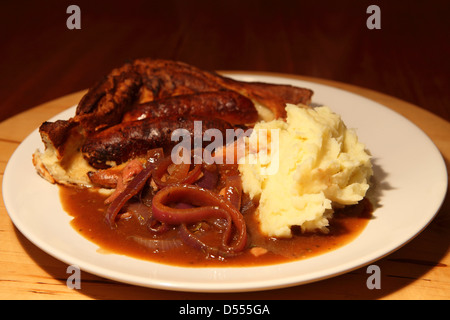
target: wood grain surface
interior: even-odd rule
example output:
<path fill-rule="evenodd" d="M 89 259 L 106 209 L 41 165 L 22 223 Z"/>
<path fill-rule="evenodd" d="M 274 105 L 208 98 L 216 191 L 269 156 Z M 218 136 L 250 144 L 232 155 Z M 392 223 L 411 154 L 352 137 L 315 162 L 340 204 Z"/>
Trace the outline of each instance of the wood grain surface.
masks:
<path fill-rule="evenodd" d="M 381 271 L 381 289 L 369 290 L 366 285 L 368 276 L 366 266 L 340 276 L 317 282 L 283 289 L 244 293 L 186 293 L 153 289 L 129 285 L 102 278 L 82 271 L 81 276 L 81 289 L 70 289 L 67 285 L 67 265 L 42 251 L 32 243 L 13 226 L 2 202 L 0 208 L 0 299 L 161 299 L 165 300 L 194 299 L 206 300 L 211 299 L 223 300 L 242 299 L 393 299 L 439 299 L 446 300 L 450 298 L 450 256 L 449 252 L 450 208 L 450 197 L 447 195 L 442 207 L 436 217 L 424 231 L 400 249 L 376 262 Z M 444 156 L 447 166 L 450 162 L 450 123 L 421 108 L 393 97 L 370 90 L 332 81 L 292 75 L 282 75 L 291 78 L 316 82 L 333 86 L 359 94 L 385 105 L 401 114 L 416 124 L 429 135 Z M 0 123 L 0 170 L 2 177 L 7 162 L 11 154 L 23 139 L 43 121 L 78 102 L 84 90 L 43 104 Z"/>

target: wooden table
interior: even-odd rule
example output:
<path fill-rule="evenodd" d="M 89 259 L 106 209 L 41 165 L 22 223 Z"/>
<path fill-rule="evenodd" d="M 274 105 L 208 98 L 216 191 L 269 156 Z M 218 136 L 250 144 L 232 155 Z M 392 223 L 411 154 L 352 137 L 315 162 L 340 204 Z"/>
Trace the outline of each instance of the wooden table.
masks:
<path fill-rule="evenodd" d="M 450 256 L 449 249 L 450 213 L 450 197 L 447 196 L 443 205 L 436 217 L 426 229 L 413 240 L 395 252 L 376 262 L 381 270 L 381 289 L 370 290 L 366 287 L 367 273 L 364 267 L 333 278 L 309 284 L 282 289 L 258 292 L 217 294 L 175 292 L 138 287 L 116 282 L 83 272 L 81 276 L 81 289 L 70 289 L 66 284 L 68 274 L 66 273 L 67 265 L 40 250 L 15 228 L 8 216 L 2 202 L 0 209 L 0 299 L 7 299 L 209 299 L 227 300 L 238 299 L 424 299 L 450 299 Z M 316 82 L 340 88 L 365 96 L 389 107 L 403 115 L 416 124 L 430 136 L 442 153 L 448 166 L 450 159 L 450 123 L 419 107 L 384 94 L 354 86 L 326 80 L 291 75 L 294 78 Z M 43 121 L 78 102 L 84 90 L 40 105 L 6 120 L 0 124 L 0 169 L 2 176 L 9 157 L 22 140 Z"/>

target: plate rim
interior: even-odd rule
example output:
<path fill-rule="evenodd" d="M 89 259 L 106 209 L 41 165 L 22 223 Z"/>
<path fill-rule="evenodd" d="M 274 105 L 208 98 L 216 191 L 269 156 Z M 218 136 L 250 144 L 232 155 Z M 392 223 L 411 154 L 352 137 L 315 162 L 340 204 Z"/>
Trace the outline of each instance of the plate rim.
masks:
<path fill-rule="evenodd" d="M 287 280 L 275 284 L 270 280 L 271 283 L 249 286 L 245 285 L 238 287 L 227 287 L 217 288 L 213 286 L 194 287 L 190 287 L 186 284 L 171 285 L 167 283 L 160 283 L 144 284 L 128 279 L 128 281 L 123 279 L 120 275 L 116 277 L 97 273 L 95 269 L 90 267 L 82 269 L 90 273 L 118 281 L 135 285 L 178 291 L 205 292 L 232 292 L 255 291 L 286 287 L 314 282 L 340 275 L 374 262 L 392 253 L 408 243 L 424 230 L 435 217 L 443 203 L 448 186 L 447 175 L 445 174 L 445 187 L 442 192 L 443 196 L 430 219 L 413 235 L 399 245 L 392 247 L 390 251 L 371 255 L 372 259 L 360 263 L 344 270 L 337 270 L 333 273 L 325 275 L 313 277 L 308 280 L 292 283 Z M 341 91 L 342 93 L 354 95 L 369 101 L 382 107 L 400 117 L 411 125 L 429 140 L 429 142 L 437 151 L 444 166 L 445 172 L 447 172 L 444 160 L 441 153 L 432 140 L 426 133 L 411 121 L 402 115 L 388 107 L 376 101 L 350 91 L 328 85 L 295 78 L 286 78 L 277 74 L 270 74 L 262 75 L 244 71 L 238 72 L 237 76 L 243 76 L 270 78 L 285 80 L 288 82 L 303 82 L 332 89 Z M 23 223 L 18 217 L 11 214 L 9 208 L 10 206 L 8 192 L 7 188 L 2 188 L 3 198 L 6 210 L 14 224 L 25 237 L 42 250 L 59 260 L 70 264 L 74 260 L 58 252 L 56 254 L 33 237 L 33 233 L 29 233 Z M 28 135 L 14 151 L 6 165 L 3 179 L 3 183 L 9 178 L 11 161 L 25 141 L 36 134 L 36 129 Z M 50 119 L 55 119 L 75 108 L 75 105 L 59 113 Z M 227 76 L 233 76 L 233 72 L 227 72 Z M 267 266 L 261 266 L 260 268 L 264 268 Z"/>

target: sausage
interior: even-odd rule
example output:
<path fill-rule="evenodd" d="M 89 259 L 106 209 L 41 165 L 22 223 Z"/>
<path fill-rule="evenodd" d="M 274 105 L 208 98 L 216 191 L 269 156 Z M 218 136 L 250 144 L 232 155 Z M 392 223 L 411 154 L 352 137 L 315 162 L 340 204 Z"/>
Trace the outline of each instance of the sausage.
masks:
<path fill-rule="evenodd" d="M 141 120 L 147 118 L 186 117 L 191 116 L 212 117 L 224 120 L 232 124 L 252 124 L 258 120 L 258 113 L 252 101 L 246 97 L 236 92 L 225 90 L 226 91 L 206 92 L 175 96 L 143 103 L 138 105 L 124 115 L 122 122 Z"/>
<path fill-rule="evenodd" d="M 206 71 L 182 62 L 147 58 L 134 60 L 114 69 L 89 89 L 78 104 L 75 116 L 65 123 L 50 122 L 45 125 L 44 130 L 40 131 L 42 139 L 47 148 L 53 148 L 60 159 L 64 157 L 64 150 L 73 148 L 65 146 L 72 140 L 82 140 L 80 139 L 68 139 L 73 135 L 89 136 L 121 122 L 125 113 L 129 111 L 134 105 L 181 95 L 193 95 L 203 92 L 233 91 L 272 111 L 275 118 L 285 118 L 285 103 L 302 104 L 308 104 L 311 100 L 313 92 L 309 89 L 287 85 L 240 81 L 220 75 L 215 72 Z M 252 119 L 255 111 L 251 109 L 251 116 L 239 111 L 239 115 L 248 116 Z M 246 124 L 252 123 L 245 118 Z M 236 120 L 228 118 L 232 123 Z M 239 117 L 237 112 L 234 119 Z"/>
<path fill-rule="evenodd" d="M 233 129 L 233 126 L 224 120 L 216 119 L 201 119 L 195 120 L 192 118 L 167 118 L 163 120 L 147 118 L 147 119 L 125 122 L 115 125 L 88 137 L 82 148 L 82 152 L 85 159 L 95 168 L 106 168 L 113 164 L 118 165 L 130 159 L 145 155 L 148 150 L 156 148 L 163 148 L 167 150 L 179 143 L 180 140 L 172 141 L 172 133 L 178 129 L 186 129 L 190 136 L 191 144 L 191 148 L 194 142 L 194 121 L 199 121 L 202 126 L 201 138 L 203 138 L 207 129 L 218 129 L 224 138 L 226 135 L 226 129 Z M 206 144 L 212 143 L 209 140 Z"/>

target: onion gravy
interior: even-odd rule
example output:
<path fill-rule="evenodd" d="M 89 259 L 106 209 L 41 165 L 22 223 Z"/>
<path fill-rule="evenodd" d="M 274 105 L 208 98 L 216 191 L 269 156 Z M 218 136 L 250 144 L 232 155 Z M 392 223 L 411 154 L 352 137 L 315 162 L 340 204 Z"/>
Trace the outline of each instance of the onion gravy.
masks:
<path fill-rule="evenodd" d="M 133 216 L 128 219 L 120 219 L 116 228 L 112 229 L 104 220 L 104 215 L 107 207 L 104 203 L 106 196 L 92 190 L 66 187 L 60 187 L 60 197 L 64 208 L 73 218 L 71 224 L 80 234 L 100 247 L 99 252 L 121 254 L 155 262 L 185 267 L 230 266 L 257 266 L 281 263 L 307 258 L 334 250 L 348 243 L 357 237 L 366 226 L 372 215 L 372 208 L 370 203 L 366 198 L 358 204 L 334 211 L 334 218 L 330 220 L 330 232 L 326 234 L 303 234 L 294 231 L 294 237 L 290 239 L 280 239 L 268 238 L 258 233 L 258 226 L 254 210 L 249 210 L 244 214 L 247 226 L 249 246 L 243 253 L 233 257 L 219 258 L 206 257 L 204 252 L 185 245 L 177 246 L 163 251 L 150 248 L 134 240 L 137 238 L 144 239 L 149 237 L 147 226 L 142 224 Z M 254 255 L 253 247 L 262 247 L 269 251 L 260 255 Z M 166 237 L 176 237 L 176 234 L 168 232 Z"/>

